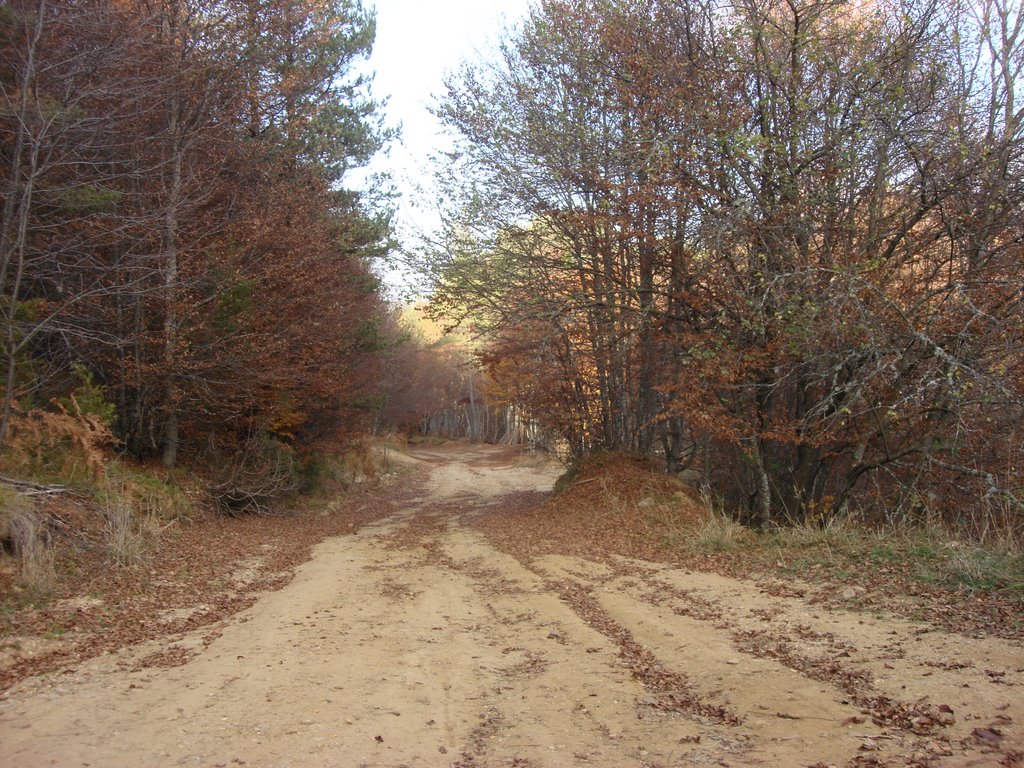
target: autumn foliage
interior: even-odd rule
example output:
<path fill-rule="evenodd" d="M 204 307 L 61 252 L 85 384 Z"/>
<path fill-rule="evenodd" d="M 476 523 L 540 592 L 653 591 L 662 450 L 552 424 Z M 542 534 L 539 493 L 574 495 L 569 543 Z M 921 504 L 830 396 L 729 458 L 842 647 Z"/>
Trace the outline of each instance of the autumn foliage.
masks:
<path fill-rule="evenodd" d="M 938 519 L 979 532 L 1024 526 L 1021 419 L 1024 414 L 1024 265 L 1024 121 L 1020 85 L 1024 48 L 1019 3 L 781 2 L 544 0 L 505 39 L 493 58 L 465 66 L 451 81 L 439 112 L 460 140 L 444 179 L 454 206 L 449 226 L 430 250 L 437 312 L 473 323 L 490 341 L 483 358 L 496 379 L 579 456 L 603 448 L 657 455 L 671 472 L 686 471 L 745 518 L 762 523 L 827 519 L 857 513 L 888 520 Z"/>
<path fill-rule="evenodd" d="M 138 458 L 159 457 L 171 467 L 183 452 L 225 466 L 257 443 L 287 450 L 342 441 L 369 424 L 380 368 L 382 304 L 370 262 L 389 248 L 390 220 L 377 189 L 352 190 L 349 171 L 364 164 L 389 136 L 355 64 L 369 53 L 374 34 L 374 18 L 355 0 L 320 3 L 303 0 L 87 0 L 73 3 L 27 0 L 0 8 L 0 183 L 3 193 L 0 251 L 3 419 L 0 442 L 9 436 L 20 409 L 45 408 L 79 386 L 72 371 L 86 369 L 114 410 L 111 426 L 122 447 Z"/>

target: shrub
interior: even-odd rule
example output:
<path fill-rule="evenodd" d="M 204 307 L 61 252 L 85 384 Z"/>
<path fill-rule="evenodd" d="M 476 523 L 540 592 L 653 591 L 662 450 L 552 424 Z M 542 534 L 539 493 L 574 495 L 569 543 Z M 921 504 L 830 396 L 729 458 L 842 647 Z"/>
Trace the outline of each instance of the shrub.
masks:
<path fill-rule="evenodd" d="M 71 372 L 78 384 L 67 397 L 59 398 L 57 402 L 61 410 L 67 413 L 74 413 L 91 416 L 102 424 L 109 428 L 114 422 L 117 413 L 116 404 L 107 401 L 103 388 L 94 381 L 93 374 L 84 364 L 75 362 L 71 366 Z"/>
<path fill-rule="evenodd" d="M 208 494 L 221 510 L 230 515 L 249 513 L 267 514 L 270 502 L 298 491 L 303 485 L 301 462 L 297 459 L 294 449 L 265 435 L 254 435 L 242 443 L 233 455 L 219 462 L 221 469 L 207 488 Z"/>

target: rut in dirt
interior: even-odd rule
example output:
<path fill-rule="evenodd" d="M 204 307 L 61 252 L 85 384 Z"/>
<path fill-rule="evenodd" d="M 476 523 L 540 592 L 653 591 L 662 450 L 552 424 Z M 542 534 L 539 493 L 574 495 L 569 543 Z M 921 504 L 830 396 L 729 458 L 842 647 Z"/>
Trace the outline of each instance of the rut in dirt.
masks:
<path fill-rule="evenodd" d="M 422 495 L 396 515 L 320 545 L 291 583 L 221 625 L 212 642 L 191 634 L 164 645 L 189 650 L 178 666 L 139 668 L 135 661 L 159 648 L 138 647 L 84 664 L 72 673 L 28 681 L 0 702 L 0 736 L 8 765 L 121 765 L 464 766 L 910 766 L 1013 765 L 1020 745 L 1022 648 L 1012 642 L 961 637 L 913 624 L 831 609 L 753 582 L 594 552 L 592 557 L 524 553 L 522 546 L 484 533 L 478 522 L 518 505 L 539 503 L 559 471 L 504 449 L 455 445 L 418 449 L 410 459 L 429 473 Z"/>

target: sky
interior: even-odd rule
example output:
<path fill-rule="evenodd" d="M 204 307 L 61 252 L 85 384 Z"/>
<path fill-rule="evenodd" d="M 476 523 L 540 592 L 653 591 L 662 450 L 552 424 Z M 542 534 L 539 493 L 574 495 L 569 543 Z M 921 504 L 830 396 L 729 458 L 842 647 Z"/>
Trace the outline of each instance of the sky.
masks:
<path fill-rule="evenodd" d="M 402 196 L 398 203 L 398 222 L 399 235 L 407 246 L 418 230 L 431 231 L 438 223 L 436 208 L 430 192 L 430 155 L 447 147 L 440 126 L 429 110 L 433 98 L 442 94 L 445 74 L 456 70 L 463 59 L 475 57 L 492 46 L 503 26 L 512 25 L 526 13 L 530 0 L 367 0 L 367 4 L 375 6 L 377 15 L 377 38 L 368 68 L 375 73 L 372 90 L 375 98 L 388 100 L 386 111 L 388 125 L 402 125 L 402 139 L 393 143 L 388 156 L 376 158 L 370 170 L 389 170 Z"/>

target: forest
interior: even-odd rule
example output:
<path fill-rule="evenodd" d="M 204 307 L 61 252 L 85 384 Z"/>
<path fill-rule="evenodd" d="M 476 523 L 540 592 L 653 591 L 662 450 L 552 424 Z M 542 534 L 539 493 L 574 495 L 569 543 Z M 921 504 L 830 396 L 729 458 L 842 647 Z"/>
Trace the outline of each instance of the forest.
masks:
<path fill-rule="evenodd" d="M 747 523 L 827 523 L 839 519 L 944 524 L 971 535 L 1022 530 L 1024 366 L 1024 92 L 1024 14 L 1010 0 L 876 0 L 861 2 L 802 0 L 544 0 L 503 37 L 497 52 L 466 63 L 450 77 L 436 112 L 457 140 L 440 175 L 448 212 L 443 232 L 423 249 L 420 260 L 434 284 L 433 312 L 478 334 L 481 358 L 496 388 L 528 411 L 549 437 L 576 457 L 607 449 L 655 456 L 667 472 L 687 476 Z"/>
<path fill-rule="evenodd" d="M 138 460 L 264 469 L 292 461 L 294 449 L 337 445 L 366 429 L 379 394 L 382 353 L 398 339 L 371 265 L 392 247 L 388 184 L 381 180 L 353 188 L 349 176 L 394 136 L 359 67 L 372 48 L 375 19 L 358 1 L 235 0 L 30 0 L 5 4 L 0 11 L 2 59 L 0 271 L 3 399 L 0 444 L 32 454 L 72 440 L 88 452 L 111 449 Z"/>
<path fill-rule="evenodd" d="M 1024 444 L 1024 273 L 1024 14 L 1011 0 L 875 0 L 855 3 L 808 0 L 542 0 L 493 47 L 450 73 L 434 111 L 455 141 L 437 169 L 444 224 L 412 250 L 395 236 L 393 186 L 363 169 L 397 136 L 365 65 L 377 31 L 374 11 L 357 0 L 18 0 L 0 8 L 2 203 L 0 226 L 0 468 L 10 476 L 100 474 L 112 455 L 142 465 L 198 470 L 209 498 L 226 511 L 257 510 L 305 485 L 322 455 L 346 451 L 371 432 L 541 445 L 571 464 L 603 450 L 638 454 L 689 483 L 726 514 L 757 528 L 847 520 L 940 525 L 971 537 L 1021 533 Z M 386 301 L 380 266 L 405 247 L 430 301 L 413 312 Z"/>
<path fill-rule="evenodd" d="M 0 10 L 0 765 L 162 768 L 169 765 L 688 768 L 694 765 L 873 768 L 1024 765 L 1024 297 L 1024 0 L 535 0 L 474 53 L 457 51 L 472 10 L 507 0 L 4 0 Z M 401 89 L 432 105 L 437 154 L 414 152 Z M 433 97 L 418 91 L 435 53 L 458 54 Z M 386 160 L 410 156 L 420 198 Z M 408 229 L 410 208 L 439 215 L 419 233 Z"/>

